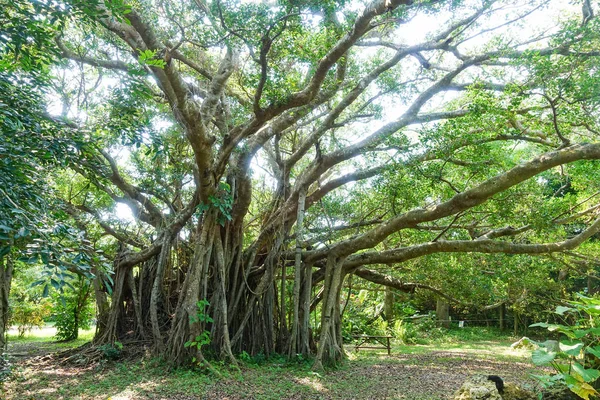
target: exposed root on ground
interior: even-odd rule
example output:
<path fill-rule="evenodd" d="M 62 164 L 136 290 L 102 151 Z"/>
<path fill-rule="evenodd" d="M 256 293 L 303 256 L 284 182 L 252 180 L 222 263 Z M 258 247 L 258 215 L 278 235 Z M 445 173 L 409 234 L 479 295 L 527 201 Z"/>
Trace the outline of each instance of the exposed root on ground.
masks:
<path fill-rule="evenodd" d="M 89 342 L 78 347 L 62 351 L 42 357 L 41 361 L 48 357 L 61 365 L 91 366 L 107 360 L 126 359 L 133 360 L 149 356 L 151 341 L 146 341 L 136 340 L 110 345 L 94 345 Z"/>

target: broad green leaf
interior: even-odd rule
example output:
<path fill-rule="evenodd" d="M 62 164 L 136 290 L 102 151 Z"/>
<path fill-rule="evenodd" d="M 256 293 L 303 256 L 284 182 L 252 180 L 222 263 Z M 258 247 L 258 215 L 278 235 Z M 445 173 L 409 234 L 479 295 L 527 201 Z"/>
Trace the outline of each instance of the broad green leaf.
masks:
<path fill-rule="evenodd" d="M 596 357 L 600 358 L 600 346 L 596 346 L 592 347 L 588 347 L 586 348 L 586 352 L 595 356 Z"/>
<path fill-rule="evenodd" d="M 586 382 L 592 382 L 596 380 L 600 377 L 600 371 L 599 371 L 595 369 L 586 369 L 580 364 L 576 362 L 572 364 L 572 368 L 574 372 L 581 376 L 582 379 Z"/>
<path fill-rule="evenodd" d="M 531 327 L 538 327 L 547 328 L 551 325 L 547 323 L 535 323 L 528 326 Z"/>
<path fill-rule="evenodd" d="M 570 307 L 561 306 L 557 306 L 556 309 L 555 313 L 559 315 L 563 315 L 565 312 L 569 312 L 575 310 L 574 308 Z"/>
<path fill-rule="evenodd" d="M 3 246 L 5 247 L 0 247 L 0 257 L 2 257 L 9 253 L 11 249 L 11 246 Z"/>
<path fill-rule="evenodd" d="M 548 351 L 543 348 L 539 348 L 541 349 L 534 350 L 532 353 L 532 362 L 537 365 L 546 365 L 555 359 L 557 353 L 552 351 Z"/>
<path fill-rule="evenodd" d="M 569 345 L 564 343 L 560 343 L 560 350 L 565 353 L 574 357 L 580 356 L 579 355 L 584 345 L 584 343 L 580 342 L 572 345 Z"/>

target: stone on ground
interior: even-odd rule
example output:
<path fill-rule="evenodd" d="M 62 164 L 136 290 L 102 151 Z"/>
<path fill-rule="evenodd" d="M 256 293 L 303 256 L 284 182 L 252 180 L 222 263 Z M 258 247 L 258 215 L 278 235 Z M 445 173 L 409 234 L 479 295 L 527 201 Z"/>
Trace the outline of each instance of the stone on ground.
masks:
<path fill-rule="evenodd" d="M 495 383 L 489 380 L 486 375 L 475 375 L 465 381 L 454 397 L 454 400 L 503 400 L 496 387 Z"/>
<path fill-rule="evenodd" d="M 532 341 L 532 340 L 527 337 L 523 337 L 511 345 L 511 348 L 516 349 L 534 350 L 538 348 L 539 346 Z"/>
<path fill-rule="evenodd" d="M 455 395 L 454 400 L 536 400 L 537 398 L 534 393 L 523 389 L 512 383 L 504 382 L 504 389 L 502 394 L 499 393 L 495 383 L 489 380 L 487 375 L 474 375 L 464 382 L 462 386 Z"/>

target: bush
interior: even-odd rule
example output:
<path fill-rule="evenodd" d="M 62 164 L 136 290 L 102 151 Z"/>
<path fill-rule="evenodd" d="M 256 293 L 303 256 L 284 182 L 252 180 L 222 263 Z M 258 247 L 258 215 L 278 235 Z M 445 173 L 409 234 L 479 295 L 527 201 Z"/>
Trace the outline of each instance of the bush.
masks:
<path fill-rule="evenodd" d="M 431 313 L 426 316 L 412 321 L 402 320 L 396 321 L 393 328 L 393 333 L 395 337 L 405 344 L 427 344 L 433 340 L 439 339 L 443 337 L 447 334 L 447 330 L 443 328 L 438 327 L 434 313 Z"/>
<path fill-rule="evenodd" d="M 109 360 L 115 360 L 120 358 L 122 354 L 123 344 L 115 340 L 114 344 L 107 344 L 97 347 L 102 352 L 104 359 Z"/>
<path fill-rule="evenodd" d="M 54 296 L 54 314 L 55 326 L 57 330 L 56 338 L 61 341 L 77 340 L 79 329 L 89 329 L 94 316 L 94 308 L 90 298 L 91 288 L 89 282 L 80 281 L 78 286 L 71 290 L 58 293 Z"/>
<path fill-rule="evenodd" d="M 45 323 L 45 319 L 49 317 L 51 313 L 51 303 L 48 299 L 38 295 L 34 289 L 23 284 L 14 284 L 11 291 L 10 302 L 10 313 L 8 325 L 16 325 L 18 331 L 19 337 L 23 337 L 25 333 L 35 327 L 42 328 Z"/>
<path fill-rule="evenodd" d="M 538 344 L 540 348 L 532 352 L 532 361 L 537 365 L 552 367 L 556 372 L 552 375 L 536 376 L 545 387 L 566 387 L 578 396 L 586 399 L 600 395 L 596 389 L 600 375 L 600 330 L 598 326 L 600 322 L 600 299 L 578 295 L 578 300 L 569 302 L 569 306 L 557 306 L 555 313 L 566 318 L 569 324 L 558 324 L 538 323 L 530 326 L 546 328 L 551 332 L 557 332 L 565 336 L 567 340 L 548 340 Z"/>

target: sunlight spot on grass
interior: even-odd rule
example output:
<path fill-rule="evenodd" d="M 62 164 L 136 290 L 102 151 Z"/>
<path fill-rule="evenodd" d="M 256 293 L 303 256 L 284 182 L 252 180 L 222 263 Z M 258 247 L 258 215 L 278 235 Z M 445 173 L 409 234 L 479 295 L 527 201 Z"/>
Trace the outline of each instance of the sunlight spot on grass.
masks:
<path fill-rule="evenodd" d="M 57 391 L 57 389 L 53 387 L 46 387 L 48 388 L 39 389 L 37 392 L 37 394 L 47 394 L 56 393 Z"/>
<path fill-rule="evenodd" d="M 107 400 L 132 400 L 136 398 L 137 393 L 133 391 L 130 389 L 125 389 L 125 390 L 119 393 L 112 396 L 109 396 Z"/>
<path fill-rule="evenodd" d="M 318 380 L 312 379 L 308 377 L 304 377 L 302 378 L 297 378 L 293 380 L 297 382 L 298 383 L 307 386 L 314 390 L 322 393 L 324 392 L 328 392 L 329 390 L 320 382 Z"/>

